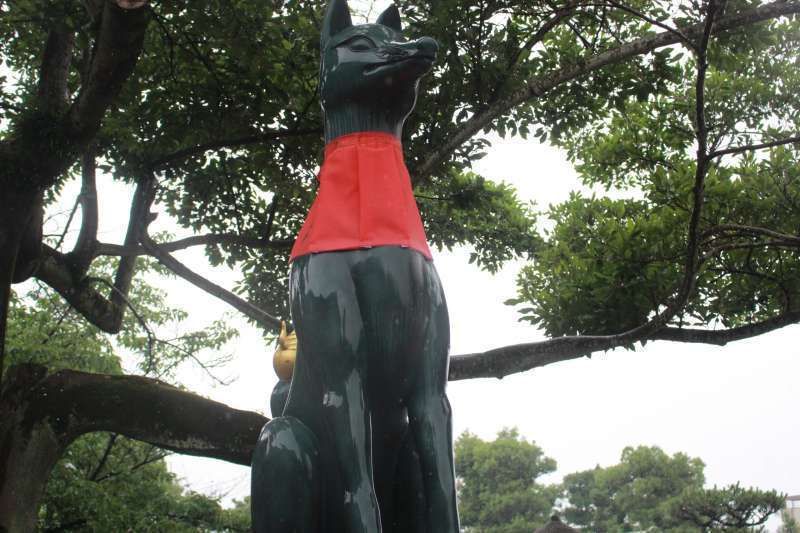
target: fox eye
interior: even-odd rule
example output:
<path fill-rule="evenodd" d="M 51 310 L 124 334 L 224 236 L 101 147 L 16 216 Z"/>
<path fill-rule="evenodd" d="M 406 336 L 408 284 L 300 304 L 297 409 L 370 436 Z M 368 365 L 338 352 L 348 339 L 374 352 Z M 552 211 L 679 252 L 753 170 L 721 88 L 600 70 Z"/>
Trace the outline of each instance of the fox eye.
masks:
<path fill-rule="evenodd" d="M 373 43 L 369 39 L 363 38 L 357 38 L 348 42 L 347 45 L 351 51 L 360 52 L 366 51 L 374 48 Z"/>

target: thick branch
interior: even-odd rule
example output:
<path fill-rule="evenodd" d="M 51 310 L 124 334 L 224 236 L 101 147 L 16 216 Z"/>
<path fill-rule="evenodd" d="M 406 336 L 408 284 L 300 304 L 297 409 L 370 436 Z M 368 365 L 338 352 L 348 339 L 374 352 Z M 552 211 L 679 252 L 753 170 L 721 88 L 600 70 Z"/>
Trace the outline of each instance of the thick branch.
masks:
<path fill-rule="evenodd" d="M 139 180 L 132 200 L 127 231 L 124 243 L 126 247 L 135 246 L 139 241 L 141 235 L 146 231 L 146 227 L 150 221 L 150 209 L 156 193 L 156 184 L 154 179 L 148 177 Z M 126 300 L 135 271 L 137 256 L 125 256 L 120 259 L 114 283 L 114 288 L 109 297 L 115 307 L 123 309 L 126 304 Z"/>
<path fill-rule="evenodd" d="M 65 110 L 68 104 L 68 88 L 67 84 L 69 69 L 74 47 L 74 35 L 63 23 L 57 22 L 49 32 L 41 65 L 38 90 L 39 108 L 48 115 L 57 116 Z"/>
<path fill-rule="evenodd" d="M 238 410 L 156 380 L 137 376 L 111 376 L 64 370 L 47 377 L 29 394 L 30 404 L 26 419 L 32 422 L 50 420 L 56 433 L 68 442 L 85 433 L 97 431 L 109 431 L 180 453 L 219 459 L 248 466 L 260 429 L 268 420 L 257 413 Z"/>
<path fill-rule="evenodd" d="M 159 248 L 165 252 L 173 252 L 200 245 L 234 244 L 255 248 L 285 249 L 291 247 L 294 241 L 291 239 L 272 241 L 268 239 L 255 238 L 231 233 L 223 234 L 208 234 L 193 236 L 166 243 L 158 243 Z M 99 243 L 97 250 L 97 255 L 121 256 L 136 256 L 149 254 L 143 246 L 123 246 L 105 243 Z"/>
<path fill-rule="evenodd" d="M 610 65 L 680 42 L 682 38 L 674 31 L 666 31 L 652 36 L 637 39 L 610 50 L 588 57 L 584 60 L 553 73 L 529 80 L 526 86 L 508 97 L 497 101 L 485 110 L 476 114 L 464 123 L 454 135 L 420 165 L 415 176 L 416 181 L 424 179 L 454 152 L 460 146 L 507 111 L 530 99 L 542 96 L 557 86 L 581 77 Z M 787 2 L 779 0 L 775 2 L 736 14 L 720 18 L 714 25 L 712 33 L 714 34 L 739 28 L 759 22 L 787 15 L 800 13 L 800 2 Z M 676 31 L 691 38 L 698 38 L 702 33 L 705 25 L 701 23 L 692 26 L 677 28 Z"/>
<path fill-rule="evenodd" d="M 123 85 L 132 72 L 141 52 L 146 28 L 150 18 L 149 10 L 142 8 L 147 2 L 137 2 L 133 4 L 129 2 L 106 0 L 87 77 L 76 100 L 73 104 L 68 117 L 71 133 L 84 142 L 88 142 L 99 129 L 101 120 L 107 109 L 120 92 Z"/>
<path fill-rule="evenodd" d="M 113 0 L 102 0 L 102 14 L 89 67 L 83 79 L 80 92 L 67 111 L 54 117 L 49 106 L 34 113 L 27 114 L 0 144 L 0 188 L 38 191 L 51 187 L 73 163 L 98 132 L 103 116 L 119 94 L 124 83 L 132 72 L 141 51 L 149 15 L 148 9 L 122 9 Z M 46 69 L 48 79 L 42 81 L 42 96 L 48 98 L 61 94 L 62 88 L 56 75 L 58 69 L 52 66 Z M 60 65 L 64 55 L 53 54 L 53 64 Z M 59 37 L 60 49 L 64 49 L 64 37 Z"/>
<path fill-rule="evenodd" d="M 91 285 L 88 280 L 76 281 L 73 275 L 72 265 L 65 255 L 60 253 L 46 245 L 43 245 L 43 257 L 35 274 L 36 278 L 47 284 L 57 292 L 78 312 L 98 328 L 105 332 L 114 334 L 120 331 L 125 303 L 116 306 L 106 298 Z"/>
<path fill-rule="evenodd" d="M 95 256 L 95 249 L 97 245 L 98 215 L 98 204 L 96 184 L 96 163 L 94 151 L 91 146 L 83 153 L 81 161 L 81 175 L 82 183 L 79 198 L 79 203 L 81 207 L 81 228 L 74 248 L 68 256 L 73 265 L 76 275 L 84 275 Z"/>
<path fill-rule="evenodd" d="M 227 303 L 264 327 L 278 331 L 282 322 L 277 318 L 270 315 L 249 302 L 194 272 L 163 250 L 147 235 L 141 235 L 142 246 L 148 254 L 152 255 L 163 265 L 177 275 L 185 279 L 197 287 Z"/>
<path fill-rule="evenodd" d="M 596 351 L 611 349 L 625 345 L 624 343 L 613 344 L 608 341 L 609 336 L 575 336 L 557 338 L 539 342 L 514 345 L 498 348 L 484 352 L 451 356 L 449 380 L 453 381 L 457 380 L 492 377 L 498 378 L 558 362 L 589 356 Z M 728 343 L 761 335 L 800 322 L 800 312 L 791 312 L 783 315 L 752 324 L 723 330 L 708 330 L 668 327 L 652 333 L 643 340 L 666 340 L 679 342 L 713 344 L 722 346 Z"/>

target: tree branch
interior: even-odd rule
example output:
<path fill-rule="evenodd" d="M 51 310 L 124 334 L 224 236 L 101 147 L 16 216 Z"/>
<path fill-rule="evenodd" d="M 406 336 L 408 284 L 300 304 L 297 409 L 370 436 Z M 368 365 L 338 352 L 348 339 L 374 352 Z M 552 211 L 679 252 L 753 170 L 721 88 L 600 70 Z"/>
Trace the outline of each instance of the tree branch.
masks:
<path fill-rule="evenodd" d="M 703 232 L 702 236 L 705 237 L 715 234 L 732 232 L 733 233 L 743 234 L 753 236 L 764 236 L 774 238 L 782 241 L 800 244 L 800 236 L 792 235 L 779 232 L 765 228 L 760 227 L 734 224 L 721 224 L 712 227 Z"/>
<path fill-rule="evenodd" d="M 589 356 L 595 351 L 612 349 L 624 344 L 608 345 L 607 336 L 574 336 L 572 337 L 561 337 L 544 341 L 514 345 L 493 349 L 485 352 L 450 356 L 449 380 L 454 381 L 468 379 L 493 377 L 498 378 L 559 362 Z M 710 330 L 670 327 L 663 328 L 650 334 L 641 340 L 664 340 L 680 342 L 710 344 L 723 346 L 728 343 L 754 337 L 800 322 L 800 312 L 789 312 L 782 315 L 753 324 L 722 330 Z"/>
<path fill-rule="evenodd" d="M 417 182 L 425 179 L 460 146 L 500 116 L 512 108 L 530 99 L 542 96 L 559 85 L 581 77 L 605 67 L 654 50 L 680 42 L 681 38 L 674 31 L 666 31 L 655 35 L 634 40 L 607 51 L 588 57 L 581 61 L 558 71 L 529 80 L 525 87 L 505 98 L 499 100 L 481 112 L 477 113 L 463 124 L 440 148 L 432 152 L 418 168 L 414 178 Z M 790 2 L 778 1 L 739 13 L 720 18 L 714 25 L 712 34 L 728 31 L 759 22 L 787 15 L 800 13 L 800 2 Z M 701 23 L 692 26 L 677 28 L 676 31 L 691 38 L 701 36 L 705 25 Z"/>
<path fill-rule="evenodd" d="M 0 144 L 0 185 L 3 189 L 40 190 L 50 188 L 70 166 L 98 132 L 104 114 L 119 94 L 124 83 L 132 72 L 140 54 L 149 17 L 149 10 L 140 8 L 125 10 L 117 4 L 131 4 L 122 0 L 101 0 L 102 12 L 91 59 L 77 96 L 67 111 L 54 117 L 47 106 L 36 113 L 31 113 L 24 117 Z M 51 66 L 43 70 L 42 97 L 48 99 L 63 98 L 61 83 L 57 81 L 61 67 Z M 57 50 L 64 50 L 68 38 L 53 35 Z M 53 54 L 52 65 L 63 65 L 63 54 Z"/>
<path fill-rule="evenodd" d="M 764 143 L 753 144 L 734 147 L 721 150 L 717 150 L 710 153 L 709 157 L 714 158 L 726 155 L 736 154 L 784 145 L 789 144 L 800 144 L 800 135 L 772 141 Z"/>
<path fill-rule="evenodd" d="M 185 279 L 197 287 L 227 303 L 262 326 L 276 331 L 280 329 L 281 321 L 277 318 L 270 315 L 249 302 L 194 272 L 163 250 L 148 236 L 144 234 L 141 237 L 141 243 L 146 252 L 154 257 L 163 265 L 177 275 Z"/>
<path fill-rule="evenodd" d="M 568 4 L 556 10 L 553 16 L 542 24 L 537 30 L 523 45 L 518 48 L 509 60 L 505 71 L 493 90 L 490 99 L 490 103 L 494 102 L 501 96 L 502 92 L 512 75 L 523 52 L 531 50 L 534 46 L 543 40 L 547 34 L 555 28 L 560 23 L 566 19 L 570 18 L 575 13 L 578 6 L 578 1 L 573 1 Z"/>
<path fill-rule="evenodd" d="M 732 342 L 754 337 L 800 322 L 800 312 L 790 312 L 764 321 L 728 329 L 718 330 L 710 330 L 687 328 L 665 328 L 652 335 L 649 339 L 656 340 L 665 340 L 678 342 L 710 344 L 722 346 Z"/>
<path fill-rule="evenodd" d="M 84 143 L 92 139 L 99 128 L 103 116 L 110 105 L 118 95 L 124 83 L 133 71 L 143 46 L 145 32 L 150 18 L 149 10 L 144 8 L 146 1 L 131 2 L 123 0 L 105 0 L 94 48 L 87 76 L 76 99 L 71 108 L 68 116 L 69 132 Z"/>
<path fill-rule="evenodd" d="M 219 459 L 248 466 L 261 428 L 269 420 L 257 413 L 238 410 L 156 380 L 137 376 L 110 376 L 67 370 L 62 370 L 45 378 L 27 395 L 30 401 L 26 419 L 32 422 L 48 420 L 67 442 L 85 433 L 97 431 L 109 431 L 180 453 Z"/>
<path fill-rule="evenodd" d="M 114 304 L 91 286 L 91 280 L 75 280 L 71 264 L 65 255 L 43 244 L 43 257 L 35 274 L 36 278 L 48 285 L 58 293 L 79 313 L 95 326 L 107 333 L 115 334 L 120 331 L 124 309 L 124 303 L 120 305 Z"/>
<path fill-rule="evenodd" d="M 678 39 L 690 48 L 695 48 L 694 42 L 678 28 L 672 27 L 653 18 L 634 8 L 615 1 L 608 1 L 610 2 L 597 4 L 597 5 L 610 7 L 624 11 L 642 20 L 676 35 Z"/>
<path fill-rule="evenodd" d="M 150 207 L 155 198 L 156 190 L 156 183 L 152 176 L 148 176 L 138 181 L 132 201 L 127 231 L 124 243 L 126 247 L 137 245 L 142 234 L 146 232 L 146 228 L 150 221 Z M 137 256 L 124 256 L 120 259 L 114 283 L 114 288 L 109 297 L 113 305 L 120 309 L 124 309 L 126 300 L 135 271 Z"/>
<path fill-rule="evenodd" d="M 97 481 L 100 473 L 105 466 L 112 450 L 119 435 L 115 433 L 110 433 L 104 452 L 96 466 L 87 478 L 91 481 Z"/>
<path fill-rule="evenodd" d="M 250 237 L 231 233 L 223 234 L 208 234 L 193 236 L 166 243 L 157 244 L 161 250 L 169 253 L 200 245 L 232 244 L 236 244 L 254 248 L 263 248 L 283 249 L 291 247 L 295 240 L 291 239 L 272 241 L 268 239 Z M 99 243 L 97 249 L 97 255 L 122 256 L 132 256 L 147 255 L 148 253 L 143 246 L 129 246 L 104 243 Z"/>
<path fill-rule="evenodd" d="M 87 271 L 96 254 L 98 222 L 98 204 L 96 184 L 96 162 L 94 148 L 90 146 L 84 152 L 81 159 L 81 190 L 79 194 L 79 201 L 81 208 L 81 228 L 74 248 L 67 256 L 72 265 L 76 275 L 83 276 Z"/>
<path fill-rule="evenodd" d="M 63 22 L 57 21 L 49 31 L 40 71 L 38 93 L 39 107 L 46 115 L 58 116 L 65 110 L 68 104 L 68 89 L 67 82 L 74 46 L 74 35 Z"/>

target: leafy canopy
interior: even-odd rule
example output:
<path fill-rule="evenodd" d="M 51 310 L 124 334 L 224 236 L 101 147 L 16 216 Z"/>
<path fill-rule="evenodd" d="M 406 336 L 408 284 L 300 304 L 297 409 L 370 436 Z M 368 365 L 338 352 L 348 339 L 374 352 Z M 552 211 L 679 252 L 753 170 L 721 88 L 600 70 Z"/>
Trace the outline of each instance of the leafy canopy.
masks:
<path fill-rule="evenodd" d="M 762 524 L 783 506 L 783 497 L 776 492 L 742 488 L 738 484 L 722 488 L 704 488 L 704 464 L 700 459 L 677 453 L 671 456 L 657 447 L 625 447 L 619 464 L 604 468 L 598 468 L 566 475 L 563 482 L 564 496 L 568 501 L 564 516 L 571 523 L 598 532 L 625 531 L 667 531 L 677 533 L 703 531 L 749 531 Z"/>
<path fill-rule="evenodd" d="M 512 533 L 533 531 L 548 520 L 558 495 L 557 489 L 537 483 L 537 478 L 556 470 L 556 462 L 545 455 L 541 448 L 521 437 L 516 429 L 501 430 L 494 441 L 486 442 L 467 432 L 460 435 L 456 441 L 454 450 L 461 524 L 470 531 L 479 531 L 483 533 Z"/>
<path fill-rule="evenodd" d="M 721 488 L 704 488 L 704 462 L 681 453 L 669 455 L 659 448 L 642 446 L 624 448 L 619 464 L 569 474 L 558 484 L 545 484 L 539 478 L 556 470 L 556 463 L 536 444 L 521 437 L 516 429 L 503 429 L 493 441 L 485 441 L 468 432 L 461 434 L 456 441 L 455 450 L 459 505 L 462 524 L 466 530 L 483 533 L 528 533 L 547 523 L 554 510 L 568 523 L 585 531 L 602 533 L 635 531 L 687 533 L 729 531 L 739 533 L 758 531 L 768 518 L 783 507 L 784 497 L 776 492 L 742 488 L 739 484 Z"/>

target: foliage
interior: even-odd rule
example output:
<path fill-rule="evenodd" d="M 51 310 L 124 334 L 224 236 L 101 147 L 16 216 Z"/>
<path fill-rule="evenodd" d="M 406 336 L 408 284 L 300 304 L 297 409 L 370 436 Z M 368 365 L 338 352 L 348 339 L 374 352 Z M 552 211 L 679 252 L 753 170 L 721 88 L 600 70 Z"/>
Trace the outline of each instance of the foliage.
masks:
<path fill-rule="evenodd" d="M 110 374 L 122 374 L 122 364 L 117 352 L 132 354 L 137 369 L 142 373 L 164 380 L 173 379 L 179 366 L 187 362 L 198 364 L 209 370 L 227 361 L 225 356 L 209 356 L 209 352 L 218 352 L 239 332 L 227 325 L 225 318 L 215 321 L 205 328 L 187 332 L 179 326 L 188 316 L 185 310 L 165 305 L 165 292 L 158 288 L 156 279 L 146 277 L 148 273 L 165 274 L 151 259 L 139 258 L 138 262 L 141 276 L 135 280 L 127 301 L 133 311 L 125 314 L 122 331 L 112 338 L 89 324 L 56 294 L 44 285 L 38 283 L 20 297 L 12 299 L 8 335 L 6 342 L 8 355 L 7 364 L 34 363 L 46 366 L 52 370 L 71 369 Z M 90 275 L 90 279 L 109 277 L 114 265 L 111 260 L 98 261 Z"/>
<path fill-rule="evenodd" d="M 657 447 L 630 447 L 623 450 L 620 464 L 604 468 L 599 467 L 565 476 L 563 483 L 564 495 L 569 502 L 564 515 L 567 521 L 593 531 L 664 531 L 683 532 L 706 531 L 750 531 L 752 527 L 759 526 L 782 507 L 783 497 L 775 492 L 741 488 L 738 484 L 723 488 L 704 488 L 703 461 L 680 453 L 670 456 Z"/>
<path fill-rule="evenodd" d="M 431 245 L 443 249 L 451 249 L 460 243 L 474 241 L 476 250 L 471 254 L 470 261 L 491 272 L 496 272 L 504 262 L 515 257 L 530 255 L 536 248 L 540 240 L 535 230 L 535 216 L 530 209 L 519 201 L 512 186 L 504 183 L 493 183 L 472 172 L 453 172 L 447 181 L 435 187 L 421 189 L 416 196 L 423 214 Z"/>
<path fill-rule="evenodd" d="M 478 533 L 519 533 L 532 531 L 546 523 L 557 503 L 564 521 L 591 532 L 644 531 L 682 533 L 725 531 L 737 532 L 754 531 L 783 506 L 783 496 L 775 492 L 743 488 L 738 484 L 722 488 L 704 488 L 704 464 L 700 459 L 677 453 L 671 456 L 657 447 L 628 447 L 623 450 L 619 464 L 565 475 L 562 484 L 541 484 L 540 477 L 556 470 L 556 463 L 534 443 L 526 440 L 514 429 L 503 429 L 494 441 L 484 441 L 467 431 L 459 436 L 454 445 L 461 521 L 466 530 Z"/>
<path fill-rule="evenodd" d="M 596 102 L 588 121 L 558 125 L 553 141 L 566 149 L 585 185 L 598 192 L 611 190 L 614 197 L 576 194 L 548 212 L 553 227 L 531 262 L 519 275 L 519 296 L 510 302 L 522 305 L 523 319 L 542 327 L 550 336 L 619 333 L 643 323 L 663 306 L 679 285 L 684 270 L 687 226 L 695 169 L 693 118 L 695 111 L 695 59 L 672 50 L 653 55 L 654 67 L 662 68 L 658 92 L 613 99 L 614 105 L 601 105 L 609 94 L 591 91 L 583 98 Z M 794 235 L 800 222 L 797 198 L 800 193 L 800 180 L 797 143 L 761 151 L 716 158 L 705 181 L 705 205 L 701 222 L 701 259 L 696 287 L 684 310 L 671 320 L 674 325 L 717 325 L 729 328 L 757 322 L 798 310 L 800 258 L 795 247 L 780 245 L 776 239 L 759 238 L 758 228 L 769 228 L 777 233 Z M 711 150 L 717 150 L 791 137 L 800 131 L 800 110 L 793 95 L 800 91 L 800 63 L 796 51 L 800 43 L 800 20 L 760 25 L 745 36 L 735 31 L 712 42 L 706 96 Z M 735 225 L 726 232 L 717 229 Z"/>
<path fill-rule="evenodd" d="M 39 514 L 39 526 L 42 531 L 69 530 L 92 531 L 249 531 L 249 510 L 242 512 L 242 502 L 233 510 L 224 510 L 217 499 L 194 493 L 186 494 L 163 460 L 167 453 L 147 443 L 134 441 L 115 434 L 93 433 L 79 438 L 70 445 L 51 475 Z M 179 364 L 193 357 L 201 361 L 203 350 L 219 350 L 236 332 L 220 322 L 205 330 L 185 333 L 166 345 L 143 330 L 139 319 L 147 325 L 150 334 L 155 335 L 160 329 L 175 330 L 175 324 L 185 318 L 185 311 L 164 305 L 162 292 L 150 284 L 139 282 L 131 290 L 128 300 L 140 318 L 129 313 L 123 332 L 113 339 L 90 325 L 66 305 L 61 298 L 43 287 L 32 287 L 28 293 L 12 301 L 8 342 L 9 364 L 36 363 L 47 365 L 52 372 L 64 368 L 109 374 L 121 374 L 123 364 L 118 354 L 122 349 L 139 354 L 139 367 L 163 378 L 171 378 Z"/>
<path fill-rule="evenodd" d="M 52 473 L 39 514 L 39 526 L 42 531 L 58 531 L 69 530 L 107 532 L 116 531 L 154 531 L 195 532 L 199 531 L 240 532 L 249 531 L 249 506 L 245 515 L 239 508 L 223 509 L 217 499 L 193 492 L 185 493 L 173 474 L 169 472 L 163 459 L 164 453 L 150 445 L 107 434 L 96 433 L 83 436 L 71 445 Z M 104 452 L 110 447 L 110 454 L 103 460 Z"/>
<path fill-rule="evenodd" d="M 485 533 L 519 533 L 532 531 L 547 521 L 554 506 L 558 492 L 556 488 L 538 484 L 536 479 L 555 470 L 556 462 L 550 458 L 533 442 L 529 442 L 520 436 L 516 429 L 501 430 L 494 441 L 486 442 L 465 431 L 456 441 L 454 453 L 458 478 L 457 483 L 461 524 L 469 531 Z"/>
<path fill-rule="evenodd" d="M 672 502 L 674 516 L 705 531 L 711 530 L 740 531 L 752 531 L 753 527 L 761 525 L 772 515 L 784 506 L 784 497 L 773 490 L 767 492 L 754 489 L 745 489 L 736 484 L 724 488 L 702 489 L 687 489 Z"/>

